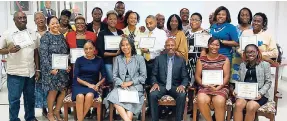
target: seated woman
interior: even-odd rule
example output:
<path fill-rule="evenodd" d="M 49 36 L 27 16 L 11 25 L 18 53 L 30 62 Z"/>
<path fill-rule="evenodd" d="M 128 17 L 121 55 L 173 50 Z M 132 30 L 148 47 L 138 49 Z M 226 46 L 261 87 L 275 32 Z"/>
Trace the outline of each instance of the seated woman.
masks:
<path fill-rule="evenodd" d="M 262 60 L 262 55 L 257 46 L 253 44 L 251 44 L 246 46 L 243 55 L 243 63 L 241 63 L 239 73 L 240 77 L 239 81 L 243 82 L 254 83 L 258 83 L 258 89 L 259 89 L 258 93 L 259 93 L 258 97 L 254 100 L 249 100 L 238 98 L 236 101 L 235 106 L 234 117 L 234 121 L 243 121 L 243 109 L 247 108 L 246 109 L 246 113 L 244 121 L 254 121 L 255 117 L 255 114 L 258 109 L 268 101 L 269 96 L 268 91 L 270 88 L 272 83 L 271 78 L 271 72 L 270 65 L 269 63 Z M 233 95 L 236 95 L 235 91 Z"/>
<path fill-rule="evenodd" d="M 195 76 L 196 82 L 200 85 L 199 88 L 197 100 L 198 105 L 201 113 L 205 119 L 207 121 L 212 121 L 211 113 L 209 105 L 212 102 L 215 109 L 215 113 L 216 121 L 224 121 L 225 115 L 225 110 L 226 100 L 228 97 L 229 92 L 228 87 L 228 83 L 230 75 L 230 64 L 229 60 L 226 56 L 219 54 L 218 49 L 219 51 L 220 45 L 220 41 L 212 37 L 208 40 L 208 45 L 207 54 L 200 57 L 199 58 L 196 65 L 196 69 Z M 202 82 L 202 70 L 223 70 L 223 85 L 203 85 Z"/>
<path fill-rule="evenodd" d="M 105 71 L 103 59 L 98 57 L 95 57 L 94 53 L 95 49 L 95 46 L 92 41 L 87 41 L 84 45 L 84 49 L 85 55 L 81 57 L 79 57 L 76 61 L 74 69 L 74 75 L 72 87 L 72 100 L 77 102 L 76 103 L 77 115 L 78 121 L 83 121 L 85 116 L 88 112 L 93 103 L 93 99 L 99 97 L 99 87 L 104 83 L 106 74 Z M 101 78 L 99 82 L 99 76 L 101 73 Z"/>
<path fill-rule="evenodd" d="M 120 43 L 120 55 L 116 57 L 114 62 L 113 65 L 113 79 L 115 83 L 115 87 L 109 94 L 106 99 L 106 105 L 108 108 L 108 104 L 107 101 L 108 101 L 114 104 L 114 106 L 124 121 L 132 121 L 133 114 L 138 115 L 141 111 L 142 106 L 144 102 L 144 93 L 143 84 L 145 84 L 145 82 L 147 75 L 145 61 L 143 57 L 144 56 L 137 55 L 134 44 L 129 40 L 127 38 L 123 38 Z M 133 90 L 138 92 L 139 103 L 123 103 L 119 102 L 119 98 L 118 91 L 119 88 Z"/>

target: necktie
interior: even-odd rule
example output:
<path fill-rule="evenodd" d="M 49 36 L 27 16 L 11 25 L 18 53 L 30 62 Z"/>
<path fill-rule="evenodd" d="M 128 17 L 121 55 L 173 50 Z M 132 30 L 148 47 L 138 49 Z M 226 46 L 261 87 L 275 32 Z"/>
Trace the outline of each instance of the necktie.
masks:
<path fill-rule="evenodd" d="M 172 73 L 172 65 L 173 67 L 172 62 L 172 58 L 169 58 L 168 65 L 167 79 L 166 81 L 167 81 L 166 85 L 166 89 L 169 90 L 171 89 Z"/>
<path fill-rule="evenodd" d="M 149 61 L 151 57 L 150 58 L 150 53 L 145 53 L 145 58 L 148 62 Z M 151 37 L 152 33 L 152 31 L 150 31 L 148 35 L 148 37 Z"/>
<path fill-rule="evenodd" d="M 51 10 L 47 10 L 47 14 L 49 18 L 51 16 L 50 11 Z"/>

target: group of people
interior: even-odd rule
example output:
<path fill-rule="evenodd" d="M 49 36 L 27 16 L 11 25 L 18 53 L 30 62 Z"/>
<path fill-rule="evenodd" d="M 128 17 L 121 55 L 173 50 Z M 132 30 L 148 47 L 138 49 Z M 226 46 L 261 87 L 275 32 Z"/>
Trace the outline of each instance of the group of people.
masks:
<path fill-rule="evenodd" d="M 215 117 L 217 121 L 224 121 L 225 115 L 225 103 L 229 96 L 230 87 L 235 88 L 234 83 L 241 82 L 258 83 L 259 95 L 255 100 L 249 100 L 237 98 L 235 102 L 234 121 L 254 121 L 255 113 L 259 107 L 267 103 L 269 97 L 268 92 L 272 82 L 269 62 L 273 62 L 272 58 L 277 58 L 278 52 L 275 40 L 266 32 L 268 20 L 265 14 L 260 12 L 253 15 L 250 9 L 242 8 L 238 14 L 238 26 L 231 25 L 231 16 L 228 9 L 223 6 L 218 7 L 210 16 L 210 28 L 206 29 L 201 28 L 202 18 L 201 13 L 194 13 L 190 15 L 190 11 L 186 8 L 180 9 L 180 15 L 174 14 L 169 17 L 165 28 L 165 17 L 161 14 L 147 16 L 145 20 L 146 26 L 136 26 L 140 19 L 139 13 L 130 10 L 125 13 L 125 4 L 118 0 L 114 9 L 106 13 L 106 18 L 102 22 L 103 10 L 96 6 L 91 13 L 93 21 L 88 24 L 83 16 L 76 16 L 74 25 L 69 24 L 71 12 L 64 9 L 59 17 L 53 16 L 46 17 L 42 12 L 36 12 L 33 17 L 37 27 L 36 31 L 27 28 L 27 15 L 22 12 L 15 12 L 13 19 L 16 25 L 3 33 L 0 42 L 0 54 L 7 54 L 7 81 L 9 105 L 9 115 L 10 121 L 21 121 L 18 117 L 21 93 L 24 93 L 25 121 L 37 121 L 34 108 L 42 108 L 49 121 L 62 120 L 60 112 L 66 94 L 72 93 L 72 100 L 76 102 L 77 115 L 78 121 L 83 121 L 86 115 L 90 110 L 94 99 L 103 98 L 103 102 L 107 107 L 112 103 L 124 121 L 132 121 L 133 116 L 141 113 L 141 109 L 144 102 L 144 93 L 147 92 L 152 121 L 159 121 L 158 100 L 165 95 L 171 95 L 176 101 L 176 121 L 182 121 L 188 86 L 198 85 L 197 100 L 200 112 L 206 121 L 212 121 L 209 103 L 213 103 L 215 110 Z M 52 68 L 52 54 L 69 54 L 72 48 L 83 48 L 85 55 L 76 59 L 76 63 L 69 63 L 68 67 L 64 70 Z M 223 70 L 223 77 L 224 83 L 220 85 L 202 85 L 202 70 Z M 22 48 L 14 42 L 12 37 L 16 32 L 27 31 L 34 43 L 26 47 Z M 138 91 L 139 103 L 124 103 L 119 100 L 119 89 Z M 105 50 L 105 36 L 121 36 L 119 50 Z M 198 33 L 207 33 L 211 35 L 209 39 L 207 48 L 195 46 L 194 37 Z M 244 50 L 240 49 L 239 42 L 241 36 L 252 36 L 257 35 L 258 45 L 252 44 L 247 45 Z M 153 48 L 140 48 L 139 44 L 141 37 L 155 37 L 155 42 Z M 101 87 L 108 84 L 112 84 L 113 89 L 105 94 L 100 93 Z M 147 91 L 143 85 L 150 85 L 151 89 Z M 243 118 L 243 109 L 246 109 L 246 114 Z M 237 94 L 232 91 L 233 96 Z"/>

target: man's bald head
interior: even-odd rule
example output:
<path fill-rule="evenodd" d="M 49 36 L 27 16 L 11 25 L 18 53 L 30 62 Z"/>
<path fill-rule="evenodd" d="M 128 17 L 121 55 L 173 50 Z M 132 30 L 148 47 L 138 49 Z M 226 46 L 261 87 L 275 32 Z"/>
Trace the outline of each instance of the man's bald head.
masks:
<path fill-rule="evenodd" d="M 17 12 L 15 12 L 13 18 L 14 22 L 16 26 L 19 30 L 23 30 L 26 29 L 27 21 L 27 17 L 25 13 L 21 11 Z"/>
<path fill-rule="evenodd" d="M 173 38 L 168 38 L 165 43 L 165 51 L 166 51 L 168 55 L 174 55 L 175 54 L 175 50 L 176 42 Z"/>
<path fill-rule="evenodd" d="M 164 28 L 165 20 L 165 16 L 162 14 L 158 13 L 156 16 L 157 24 L 157 28 L 162 29 Z"/>

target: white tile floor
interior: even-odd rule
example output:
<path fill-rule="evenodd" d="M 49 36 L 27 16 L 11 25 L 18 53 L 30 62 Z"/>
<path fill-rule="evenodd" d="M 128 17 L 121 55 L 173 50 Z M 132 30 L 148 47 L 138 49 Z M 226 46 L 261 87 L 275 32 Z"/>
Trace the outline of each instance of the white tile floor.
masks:
<path fill-rule="evenodd" d="M 276 117 L 276 121 L 286 121 L 286 115 L 285 117 L 287 110 L 287 87 L 287 81 L 279 81 L 279 90 L 283 95 L 283 99 L 279 100 L 278 107 L 278 112 Z M 9 111 L 8 100 L 6 84 L 4 84 L 3 87 L 0 92 L 0 109 L 1 121 L 9 121 Z M 39 121 L 48 121 L 46 118 L 41 115 L 41 111 L 40 109 L 36 109 L 36 116 Z M 24 110 L 23 105 L 21 105 L 21 109 L 20 110 L 19 116 L 22 121 L 24 121 Z M 264 117 L 260 117 L 259 120 L 262 121 L 269 121 Z M 69 120 L 73 121 L 73 117 L 71 116 L 69 116 Z M 204 119 L 200 118 L 200 121 L 204 121 Z M 164 121 L 172 121 L 170 120 L 161 120 Z M 150 121 L 149 117 L 147 120 L 148 121 Z M 84 120 L 87 121 L 93 121 L 91 120 Z M 21 104 L 23 103 L 22 99 L 21 101 Z M 107 121 L 106 119 L 105 121 Z"/>

